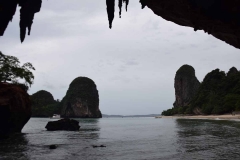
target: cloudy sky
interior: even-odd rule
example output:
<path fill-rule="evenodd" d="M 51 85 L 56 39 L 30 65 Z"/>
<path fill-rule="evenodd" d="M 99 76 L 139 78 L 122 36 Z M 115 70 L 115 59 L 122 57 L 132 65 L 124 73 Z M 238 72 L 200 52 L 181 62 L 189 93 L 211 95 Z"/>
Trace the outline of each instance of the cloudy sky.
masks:
<path fill-rule="evenodd" d="M 234 66 L 240 69 L 240 54 L 239 50 L 201 31 L 194 32 L 192 28 L 183 27 L 167 21 L 155 15 L 150 9 L 146 8 L 142 10 L 139 0 L 131 0 L 128 8 L 128 12 L 123 11 L 122 18 L 118 19 L 118 7 L 115 13 L 113 29 L 109 30 L 106 9 L 105 0 L 50 0 L 48 1 L 43 1 L 41 12 L 36 14 L 32 28 L 31 36 L 27 36 L 24 43 L 20 44 L 18 22 L 19 24 L 19 13 L 15 15 L 13 20 L 9 25 L 3 37 L 0 38 L 0 49 L 4 54 L 11 55 L 18 57 L 22 63 L 30 62 L 37 68 L 34 72 L 35 78 L 34 83 L 29 92 L 31 94 L 41 90 L 46 90 L 52 93 L 55 99 L 62 99 L 65 95 L 69 85 L 74 78 L 81 76 L 85 76 L 94 80 L 99 91 L 100 99 L 100 110 L 105 114 L 120 114 L 124 115 L 139 114 L 159 114 L 166 109 L 171 108 L 175 99 L 174 86 L 174 77 L 178 68 L 184 64 L 192 65 L 195 69 L 197 78 L 202 81 L 205 75 L 212 70 L 218 68 L 224 71 L 228 71 L 230 67 Z"/>

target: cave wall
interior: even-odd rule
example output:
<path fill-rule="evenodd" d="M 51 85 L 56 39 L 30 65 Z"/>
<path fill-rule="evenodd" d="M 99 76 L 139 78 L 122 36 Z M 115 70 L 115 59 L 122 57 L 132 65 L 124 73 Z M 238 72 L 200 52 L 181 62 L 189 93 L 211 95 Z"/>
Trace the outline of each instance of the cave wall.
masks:
<path fill-rule="evenodd" d="M 159 1 L 155 0 L 140 0 L 144 9 L 145 5 L 152 10 L 156 15 L 160 16 L 166 20 L 170 21 L 182 26 L 192 27 L 195 31 L 199 30 L 203 30 L 207 33 L 212 35 L 217 38 L 237 48 L 240 48 L 240 0 L 163 0 Z"/>

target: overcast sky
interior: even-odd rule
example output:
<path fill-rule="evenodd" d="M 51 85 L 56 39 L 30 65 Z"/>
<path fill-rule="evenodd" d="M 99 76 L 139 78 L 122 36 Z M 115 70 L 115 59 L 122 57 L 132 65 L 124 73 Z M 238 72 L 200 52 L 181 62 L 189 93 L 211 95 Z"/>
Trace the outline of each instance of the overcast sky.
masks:
<path fill-rule="evenodd" d="M 40 90 L 46 90 L 52 93 L 55 99 L 62 99 L 65 95 L 69 85 L 74 78 L 81 76 L 85 76 L 91 78 L 96 83 L 100 98 L 100 110 L 105 114 L 120 114 L 124 115 L 141 114 L 159 114 L 166 109 L 171 108 L 175 99 L 174 84 L 174 77 L 178 68 L 185 64 L 192 65 L 195 69 L 197 78 L 202 81 L 205 75 L 212 70 L 218 68 L 224 71 L 228 71 L 230 67 L 234 66 L 240 69 L 240 50 L 237 49 L 201 31 L 194 32 L 192 28 L 183 27 L 167 21 L 156 15 L 148 8 L 142 10 L 139 0 L 131 0 L 128 8 L 128 12 L 123 11 L 121 20 L 118 17 L 118 8 L 116 8 L 115 17 L 113 24 L 113 29 L 109 30 L 106 9 L 105 0 L 50 0 L 43 1 L 41 12 L 36 14 L 32 28 L 31 36 L 27 36 L 23 44 L 21 44 L 19 36 L 19 15 L 18 10 L 13 20 L 9 25 L 3 37 L 0 38 L 0 49 L 4 54 L 11 55 L 18 57 L 22 63 L 31 62 L 37 70 L 34 72 L 35 78 L 34 82 L 28 94 L 32 94 Z"/>

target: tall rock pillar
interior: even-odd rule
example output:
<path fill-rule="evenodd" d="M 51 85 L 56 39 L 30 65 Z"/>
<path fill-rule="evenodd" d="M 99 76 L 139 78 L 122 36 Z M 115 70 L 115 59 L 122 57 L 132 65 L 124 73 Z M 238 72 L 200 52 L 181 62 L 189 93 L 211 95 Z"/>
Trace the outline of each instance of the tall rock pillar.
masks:
<path fill-rule="evenodd" d="M 175 89 L 175 93 L 176 99 L 173 105 L 175 106 L 173 107 L 180 107 L 189 105 L 190 102 L 196 93 L 200 85 L 200 83 L 196 77 L 195 75 L 195 71 L 193 67 L 189 65 L 183 65 L 183 66 L 179 68 L 177 72 L 176 72 L 174 85 Z"/>
<path fill-rule="evenodd" d="M 61 103 L 62 107 L 61 116 L 64 117 L 87 118 L 101 118 L 102 116 L 101 112 L 99 109 L 99 98 L 98 91 L 94 82 L 94 81 L 86 77 L 78 77 L 73 80 L 70 85 L 65 97 L 63 99 Z"/>

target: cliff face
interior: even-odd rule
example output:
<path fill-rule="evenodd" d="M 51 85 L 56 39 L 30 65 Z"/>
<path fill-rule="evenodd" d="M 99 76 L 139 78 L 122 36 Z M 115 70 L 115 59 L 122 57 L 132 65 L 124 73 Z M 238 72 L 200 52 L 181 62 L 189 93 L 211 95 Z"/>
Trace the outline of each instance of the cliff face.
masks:
<path fill-rule="evenodd" d="M 173 107 L 181 107 L 189 105 L 190 102 L 196 93 L 200 85 L 200 83 L 196 77 L 195 75 L 195 71 L 193 67 L 188 65 L 182 65 L 184 66 L 180 67 L 178 71 L 176 72 L 174 84 L 176 100 L 173 105 L 175 106 Z"/>
<path fill-rule="evenodd" d="M 234 67 L 230 68 L 227 73 L 218 69 L 213 70 L 206 75 L 199 87 L 199 83 L 196 79 L 194 73 L 194 69 L 190 66 L 184 65 L 178 70 L 175 78 L 176 100 L 174 104 L 175 107 L 162 112 L 162 115 L 170 116 L 176 114 L 221 114 L 230 113 L 234 111 L 240 111 L 240 72 Z M 185 80 L 182 78 L 185 77 Z"/>
<path fill-rule="evenodd" d="M 21 131 L 24 126 L 28 121 L 30 119 L 31 113 L 31 103 L 29 97 L 29 95 L 24 90 L 17 86 L 16 85 L 0 83 L 0 137 L 3 135 L 7 135 L 11 133 L 17 132 L 21 132 Z"/>
<path fill-rule="evenodd" d="M 49 117 L 59 112 L 58 104 L 59 103 L 55 101 L 51 93 L 47 91 L 42 90 L 35 93 L 30 97 L 32 104 L 32 117 Z"/>
<path fill-rule="evenodd" d="M 61 112 L 61 116 L 64 117 L 70 117 L 89 118 L 99 118 L 103 117 L 99 109 L 99 98 L 98 91 L 94 82 L 90 79 L 86 77 L 78 77 L 72 81 L 66 94 L 66 95 L 61 102 L 62 111 Z"/>

